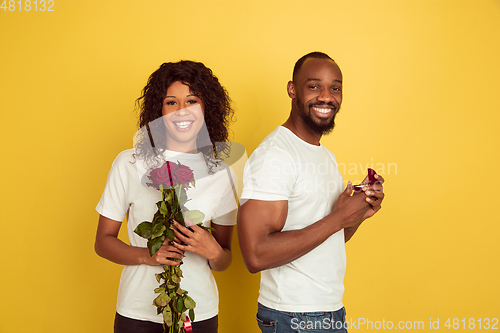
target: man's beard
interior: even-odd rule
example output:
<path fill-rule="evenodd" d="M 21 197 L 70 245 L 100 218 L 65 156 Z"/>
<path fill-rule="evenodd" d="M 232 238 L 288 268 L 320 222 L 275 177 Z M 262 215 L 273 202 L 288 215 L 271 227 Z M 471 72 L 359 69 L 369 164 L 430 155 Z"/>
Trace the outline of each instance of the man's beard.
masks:
<path fill-rule="evenodd" d="M 335 126 L 335 118 L 338 112 L 338 109 L 336 105 L 332 103 L 316 103 L 308 106 L 308 110 L 306 110 L 305 106 L 299 98 L 297 97 L 296 101 L 299 115 L 300 115 L 304 122 L 311 130 L 317 134 L 322 135 L 326 135 L 332 132 Z M 320 123 L 315 122 L 315 121 L 312 117 L 312 111 L 309 109 L 314 106 L 324 106 L 326 105 L 332 107 L 334 113 L 333 117 L 329 120 L 321 121 Z"/>

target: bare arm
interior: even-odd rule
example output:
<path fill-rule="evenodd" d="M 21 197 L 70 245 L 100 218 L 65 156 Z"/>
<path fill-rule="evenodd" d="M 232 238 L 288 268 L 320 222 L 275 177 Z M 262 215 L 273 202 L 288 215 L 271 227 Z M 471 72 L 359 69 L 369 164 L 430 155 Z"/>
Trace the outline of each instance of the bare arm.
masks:
<path fill-rule="evenodd" d="M 218 225 L 212 222 L 212 226 L 216 232 L 212 234 L 217 241 L 220 245 L 223 251 L 219 256 L 213 259 L 209 260 L 209 264 L 213 271 L 222 271 L 228 268 L 232 262 L 232 258 L 231 245 L 234 226 L 228 226 Z"/>
<path fill-rule="evenodd" d="M 163 246 L 151 257 L 147 248 L 135 247 L 127 244 L 117 238 L 122 223 L 100 215 L 95 244 L 95 250 L 98 255 L 115 263 L 125 265 L 133 265 L 144 264 L 154 266 L 165 264 L 170 265 L 177 265 L 180 263 L 166 258 L 171 258 L 182 259 L 182 252 L 165 242 Z"/>
<path fill-rule="evenodd" d="M 349 241 L 363 221 L 362 221 L 355 225 L 344 229 L 344 236 L 345 242 Z"/>
<path fill-rule="evenodd" d="M 337 200 L 331 213 L 324 218 L 300 230 L 281 231 L 285 224 L 288 208 L 288 201 L 271 201 L 249 200 L 240 207 L 238 217 L 238 230 L 239 240 L 244 260 L 248 270 L 252 273 L 286 264 L 309 252 L 323 242 L 333 234 L 342 229 L 360 223 L 370 206 L 365 199 L 365 195 L 357 195 L 351 196 L 352 188 L 351 183 Z"/>

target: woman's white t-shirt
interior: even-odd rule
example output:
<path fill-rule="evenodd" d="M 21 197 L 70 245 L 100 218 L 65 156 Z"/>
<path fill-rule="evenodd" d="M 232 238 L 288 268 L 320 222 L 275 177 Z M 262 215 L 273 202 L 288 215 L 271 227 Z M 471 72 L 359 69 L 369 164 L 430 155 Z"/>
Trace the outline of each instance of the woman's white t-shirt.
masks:
<path fill-rule="evenodd" d="M 147 170 L 144 161 L 134 158 L 134 148 L 120 153 L 112 164 L 104 191 L 96 209 L 98 213 L 107 218 L 121 222 L 127 216 L 127 226 L 130 245 L 138 247 L 147 247 L 147 240 L 134 233 L 135 228 L 142 222 L 151 221 L 157 209 L 156 203 L 161 199 L 161 193 L 154 188 L 145 185 Z M 187 190 L 189 201 L 184 205 L 190 210 L 198 209 L 205 214 L 204 225 L 208 227 L 211 221 L 219 225 L 234 225 L 236 221 L 236 212 L 237 206 L 235 194 L 232 184 L 236 184 L 235 177 L 229 167 L 219 167 L 215 173 L 210 175 L 202 153 L 194 154 L 183 154 L 166 150 L 163 157 L 172 162 L 179 162 L 193 169 L 196 186 Z M 117 312 L 123 316 L 135 319 L 163 323 L 163 318 L 157 314 L 157 309 L 152 302 L 157 295 L 153 290 L 159 286 L 154 274 L 163 272 L 162 266 L 135 265 L 126 265 L 121 276 L 117 302 Z M 183 272 L 181 286 L 196 301 L 195 314 L 195 321 L 209 319 L 218 314 L 218 290 L 207 259 L 186 251 L 181 268 Z"/>

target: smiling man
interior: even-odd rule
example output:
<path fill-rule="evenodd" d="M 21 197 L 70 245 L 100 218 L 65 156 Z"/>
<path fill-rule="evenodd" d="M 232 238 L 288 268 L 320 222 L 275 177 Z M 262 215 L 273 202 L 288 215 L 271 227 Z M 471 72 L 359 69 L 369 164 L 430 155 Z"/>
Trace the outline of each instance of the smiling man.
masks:
<path fill-rule="evenodd" d="M 364 186 L 362 193 L 353 194 L 351 182 L 344 190 L 344 181 L 338 169 L 335 155 L 320 143 L 321 136 L 333 130 L 336 116 L 342 103 L 342 74 L 339 67 L 327 54 L 313 51 L 297 61 L 293 71 L 293 79 L 288 83 L 287 90 L 292 102 L 290 115 L 286 122 L 268 135 L 252 154 L 245 168 L 244 187 L 238 218 L 238 229 L 240 245 L 247 268 L 252 273 L 261 272 L 261 281 L 257 321 L 262 332 L 306 332 L 320 329 L 324 332 L 345 332 L 345 311 L 342 301 L 344 288 L 343 283 L 346 264 L 345 242 L 349 240 L 362 222 L 376 213 L 380 208 L 384 195 L 382 189 L 383 178 L 377 175 L 380 184 Z"/>

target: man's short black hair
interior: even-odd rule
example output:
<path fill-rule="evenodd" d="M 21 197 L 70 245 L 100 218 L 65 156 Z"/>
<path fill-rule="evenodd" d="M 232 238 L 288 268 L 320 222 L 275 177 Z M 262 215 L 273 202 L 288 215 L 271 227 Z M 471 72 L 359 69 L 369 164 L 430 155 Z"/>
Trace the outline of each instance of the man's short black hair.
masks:
<path fill-rule="evenodd" d="M 305 55 L 298 60 L 295 64 L 293 71 L 292 79 L 295 83 L 296 79 L 296 76 L 306 59 L 311 58 L 328 59 L 332 61 L 334 61 L 331 57 L 326 54 L 322 52 L 319 52 L 315 51 L 317 52 L 312 52 Z"/>

